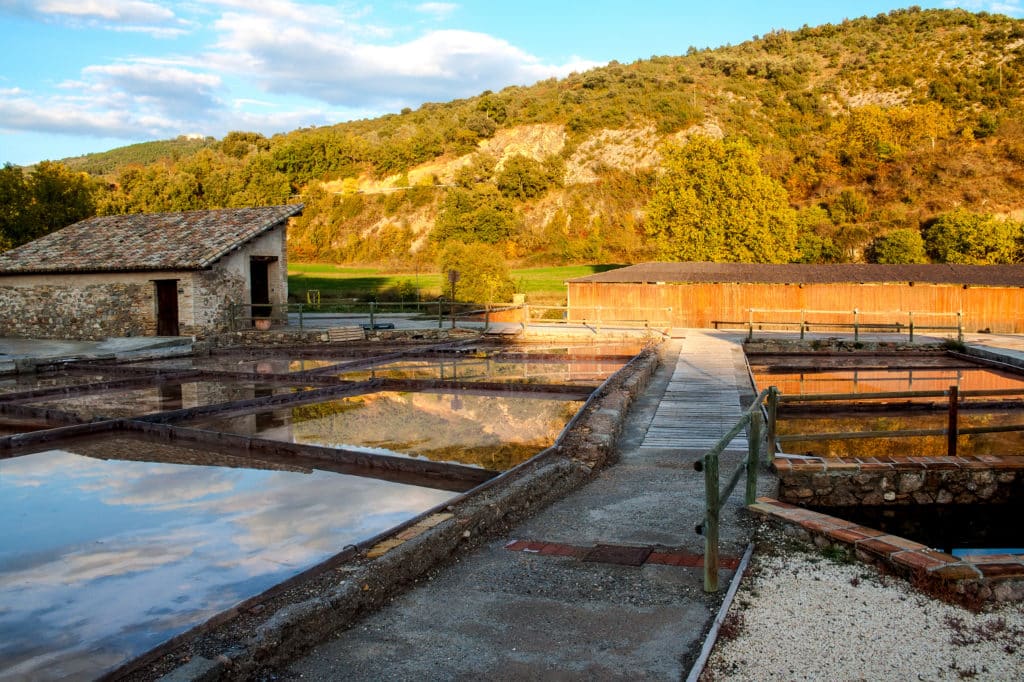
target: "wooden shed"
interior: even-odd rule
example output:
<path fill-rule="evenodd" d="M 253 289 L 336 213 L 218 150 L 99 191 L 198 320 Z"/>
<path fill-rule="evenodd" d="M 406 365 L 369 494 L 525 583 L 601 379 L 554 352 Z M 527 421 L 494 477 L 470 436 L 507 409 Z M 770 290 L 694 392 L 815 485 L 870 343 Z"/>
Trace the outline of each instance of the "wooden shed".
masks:
<path fill-rule="evenodd" d="M 0 254 L 0 336 L 77 339 L 100 339 L 113 336 L 196 335 L 225 330 L 232 304 L 250 304 L 267 315 L 282 315 L 287 298 L 286 228 L 289 218 L 302 212 L 302 205 L 195 211 L 177 213 L 100 216 L 81 221 L 37 240 Z"/>
<path fill-rule="evenodd" d="M 573 320 L 650 320 L 676 327 L 704 328 L 741 326 L 752 322 L 763 328 L 791 328 L 800 320 L 816 325 L 900 325 L 916 324 L 920 328 L 954 326 L 961 322 L 966 332 L 1024 333 L 1024 266 L 1012 265 L 981 266 L 944 264 L 912 265 L 842 264 L 820 265 L 787 264 L 783 265 L 686 262 L 638 264 L 568 281 L 569 318 Z"/>

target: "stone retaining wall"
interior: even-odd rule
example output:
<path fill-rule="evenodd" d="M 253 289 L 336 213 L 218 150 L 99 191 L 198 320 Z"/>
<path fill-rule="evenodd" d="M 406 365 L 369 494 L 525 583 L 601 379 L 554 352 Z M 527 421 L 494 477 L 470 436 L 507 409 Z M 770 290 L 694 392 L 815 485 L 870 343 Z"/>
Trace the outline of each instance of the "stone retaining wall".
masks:
<path fill-rule="evenodd" d="M 786 502 L 815 507 L 839 507 L 861 505 L 952 504 L 1001 503 L 1024 497 L 1024 456 L 978 456 L 974 457 L 932 457 L 807 460 L 776 459 L 774 466 L 779 479 L 780 499 Z"/>

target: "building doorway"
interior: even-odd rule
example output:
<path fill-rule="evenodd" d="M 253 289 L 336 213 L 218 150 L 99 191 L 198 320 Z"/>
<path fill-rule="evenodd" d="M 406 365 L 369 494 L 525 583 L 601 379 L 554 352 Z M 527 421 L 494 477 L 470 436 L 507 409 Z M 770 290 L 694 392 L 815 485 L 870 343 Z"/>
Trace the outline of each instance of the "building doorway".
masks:
<path fill-rule="evenodd" d="M 157 336 L 179 336 L 179 328 L 178 280 L 155 280 L 157 309 Z"/>
<path fill-rule="evenodd" d="M 270 295 L 270 265 L 276 261 L 276 257 L 251 257 L 250 262 L 250 285 L 252 313 L 252 318 L 270 318 L 273 312 Z"/>

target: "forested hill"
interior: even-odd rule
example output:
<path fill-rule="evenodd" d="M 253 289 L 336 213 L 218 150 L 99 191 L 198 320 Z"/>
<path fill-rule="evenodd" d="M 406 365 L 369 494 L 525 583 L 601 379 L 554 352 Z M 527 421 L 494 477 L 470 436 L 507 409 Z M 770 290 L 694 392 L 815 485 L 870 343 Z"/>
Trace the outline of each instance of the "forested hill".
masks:
<path fill-rule="evenodd" d="M 830 25 L 775 32 L 738 45 L 703 51 L 680 45 L 681 56 L 663 56 L 594 70 L 373 119 L 297 131 L 268 138 L 252 133 L 230 133 L 225 139 L 153 143 L 161 158 L 148 158 L 146 144 L 64 162 L 70 169 L 88 171 L 104 181 L 94 195 L 96 212 L 162 211 L 303 201 L 307 208 L 290 235 L 291 256 L 298 259 L 401 265 L 417 259 L 431 260 L 447 241 L 496 243 L 507 258 L 524 262 L 632 262 L 652 258 L 833 262 L 846 260 L 1020 262 L 1024 246 L 1020 221 L 1024 214 L 1024 21 L 982 13 L 912 9 Z M 693 242 L 684 220 L 714 231 L 708 251 L 679 251 L 679 241 Z"/>

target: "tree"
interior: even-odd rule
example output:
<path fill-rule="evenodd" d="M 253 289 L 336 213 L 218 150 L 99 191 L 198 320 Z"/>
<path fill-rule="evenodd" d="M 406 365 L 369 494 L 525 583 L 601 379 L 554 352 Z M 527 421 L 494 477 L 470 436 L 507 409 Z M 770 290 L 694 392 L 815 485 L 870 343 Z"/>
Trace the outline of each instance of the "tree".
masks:
<path fill-rule="evenodd" d="M 465 244 L 454 242 L 445 246 L 441 252 L 438 264 L 441 271 L 443 280 L 447 282 L 447 274 L 452 270 L 458 271 L 459 275 L 455 293 L 458 300 L 482 303 L 490 303 L 510 300 L 514 289 L 505 258 L 501 250 L 494 246 L 479 243 Z"/>
<path fill-rule="evenodd" d="M 521 154 L 516 154 L 505 161 L 502 170 L 497 174 L 496 185 L 503 196 L 518 199 L 525 199 L 540 196 L 550 187 L 561 185 L 561 175 L 564 175 L 564 163 L 557 156 L 545 163 Z"/>
<path fill-rule="evenodd" d="M 919 230 L 911 228 L 900 228 L 874 239 L 868 251 L 868 260 L 873 263 L 886 264 L 919 264 L 928 263 L 924 241 Z"/>
<path fill-rule="evenodd" d="M 72 172 L 60 163 L 45 161 L 35 166 L 27 177 L 21 168 L 6 164 L 0 172 L 0 248 L 10 248 L 36 239 L 94 214 L 96 185 L 87 174 Z"/>
<path fill-rule="evenodd" d="M 495 186 L 488 184 L 480 184 L 470 188 L 457 187 L 450 190 L 442 201 L 431 237 L 434 241 L 443 243 L 454 239 L 465 243 L 478 242 L 494 244 L 510 239 L 517 225 L 517 214 L 510 202 L 502 196 Z"/>
<path fill-rule="evenodd" d="M 1024 225 L 1010 220 L 1001 220 L 989 214 L 974 214 L 962 208 L 938 217 L 933 224 L 926 229 L 924 237 L 927 251 L 937 262 L 967 264 L 1011 264 L 1021 261 L 1021 243 L 1024 238 Z"/>
<path fill-rule="evenodd" d="M 796 257 L 797 224 L 795 211 L 789 205 L 787 193 L 782 185 L 761 170 L 754 147 L 744 140 L 723 141 L 697 136 L 683 147 L 669 146 L 664 149 L 662 166 L 664 171 L 647 206 L 646 232 L 653 238 L 659 257 L 674 260 L 763 263 L 788 263 Z"/>

